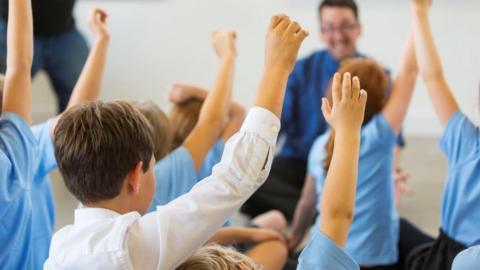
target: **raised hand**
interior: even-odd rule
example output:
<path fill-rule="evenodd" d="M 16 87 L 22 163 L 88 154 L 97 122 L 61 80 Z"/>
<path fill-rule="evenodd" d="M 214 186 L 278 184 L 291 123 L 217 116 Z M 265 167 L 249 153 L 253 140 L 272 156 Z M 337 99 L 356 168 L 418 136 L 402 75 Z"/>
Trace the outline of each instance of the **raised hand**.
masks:
<path fill-rule="evenodd" d="M 89 25 L 92 30 L 97 36 L 98 37 L 109 37 L 110 33 L 107 24 L 108 13 L 104 10 L 100 8 L 96 7 L 95 7 L 91 9 L 89 17 Z"/>
<path fill-rule="evenodd" d="M 287 15 L 275 15 L 271 19 L 267 34 L 266 41 L 265 64 L 265 69 L 277 69 L 286 70 L 290 73 L 294 66 L 298 53 L 300 47 L 304 39 L 308 36 L 308 32 L 301 27 L 296 21 L 292 21 Z"/>
<path fill-rule="evenodd" d="M 322 100 L 322 111 L 326 120 L 336 132 L 343 131 L 359 131 L 363 122 L 366 102 L 367 98 L 367 94 L 365 90 L 360 90 L 360 82 L 357 76 L 351 79 L 351 75 L 348 72 L 343 75 L 343 82 L 339 73 L 334 74 L 332 88 L 333 106 L 330 105 L 328 99 L 324 98 Z"/>
<path fill-rule="evenodd" d="M 237 53 L 235 42 L 236 42 L 236 34 L 233 30 L 224 28 L 226 29 L 221 29 L 216 31 L 212 33 L 211 37 L 213 46 L 217 55 L 221 59 L 232 57 L 236 57 Z"/>

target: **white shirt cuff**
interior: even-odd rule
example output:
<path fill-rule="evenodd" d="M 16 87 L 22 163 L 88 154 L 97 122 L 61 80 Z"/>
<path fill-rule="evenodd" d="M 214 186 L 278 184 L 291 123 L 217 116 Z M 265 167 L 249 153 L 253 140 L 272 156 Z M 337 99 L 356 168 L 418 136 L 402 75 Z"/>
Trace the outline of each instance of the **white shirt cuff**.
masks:
<path fill-rule="evenodd" d="M 250 109 L 248 114 L 242 126 L 241 131 L 256 133 L 256 134 L 270 142 L 276 142 L 280 129 L 280 119 L 274 114 L 270 111 L 261 107 L 254 107 Z"/>

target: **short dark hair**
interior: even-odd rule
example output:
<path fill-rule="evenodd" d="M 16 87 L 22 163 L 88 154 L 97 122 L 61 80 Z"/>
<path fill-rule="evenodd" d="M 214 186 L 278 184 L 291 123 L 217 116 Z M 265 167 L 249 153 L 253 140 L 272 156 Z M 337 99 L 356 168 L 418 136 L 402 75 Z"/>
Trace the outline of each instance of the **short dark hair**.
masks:
<path fill-rule="evenodd" d="M 81 106 L 73 108 L 62 115 L 54 131 L 54 139 L 55 153 L 59 169 L 70 192 L 82 203 L 95 203 L 113 198 L 119 195 L 126 176 L 132 171 L 138 162 L 143 161 L 143 172 L 148 170 L 154 149 L 151 133 L 152 128 L 144 116 L 128 102 L 124 101 L 106 102 L 97 101 Z"/>
<path fill-rule="evenodd" d="M 320 15 L 323 8 L 326 7 L 342 7 L 350 9 L 354 14 L 355 17 L 358 21 L 359 17 L 359 12 L 358 7 L 355 1 L 353 0 L 323 0 L 320 4 L 318 8 L 319 15 Z"/>

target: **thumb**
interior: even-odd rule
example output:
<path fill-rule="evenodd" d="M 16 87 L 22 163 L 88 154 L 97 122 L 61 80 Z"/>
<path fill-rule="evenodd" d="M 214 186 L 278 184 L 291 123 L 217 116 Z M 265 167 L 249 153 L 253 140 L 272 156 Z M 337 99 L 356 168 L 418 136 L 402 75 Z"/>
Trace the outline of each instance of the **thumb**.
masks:
<path fill-rule="evenodd" d="M 328 99 L 324 98 L 322 98 L 322 104 L 321 108 L 325 119 L 329 122 L 330 117 L 331 115 L 332 109 L 329 103 Z"/>

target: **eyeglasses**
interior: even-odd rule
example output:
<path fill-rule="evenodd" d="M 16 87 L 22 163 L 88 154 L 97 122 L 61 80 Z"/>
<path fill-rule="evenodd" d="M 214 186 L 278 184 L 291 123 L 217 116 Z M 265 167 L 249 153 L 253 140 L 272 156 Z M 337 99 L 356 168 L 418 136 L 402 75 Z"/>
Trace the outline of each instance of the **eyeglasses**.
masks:
<path fill-rule="evenodd" d="M 342 24 L 338 27 L 336 27 L 332 25 L 321 26 L 321 32 L 324 34 L 332 34 L 335 32 L 339 32 L 337 33 L 343 34 L 347 33 L 357 28 L 358 27 L 358 23 L 356 22 L 352 23 L 344 23 Z"/>

